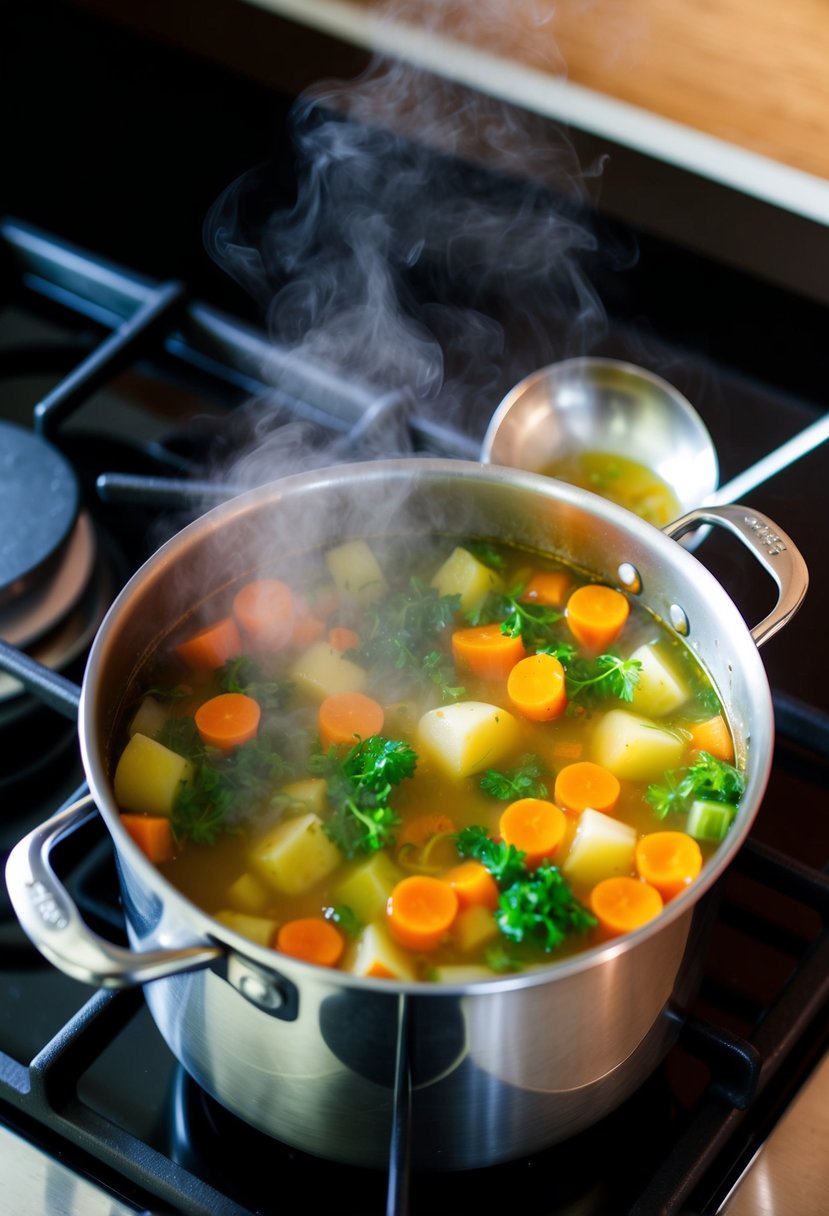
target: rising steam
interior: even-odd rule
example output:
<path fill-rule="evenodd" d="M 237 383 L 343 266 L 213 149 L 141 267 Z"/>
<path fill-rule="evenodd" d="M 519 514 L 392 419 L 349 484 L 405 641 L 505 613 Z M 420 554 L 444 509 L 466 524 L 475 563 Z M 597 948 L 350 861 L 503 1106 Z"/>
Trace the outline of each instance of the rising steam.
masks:
<path fill-rule="evenodd" d="M 272 166 L 258 166 L 230 185 L 214 205 L 204 227 L 210 255 L 251 294 L 265 315 L 274 347 L 292 368 L 308 364 L 347 379 L 409 394 L 418 409 L 481 432 L 504 391 L 534 367 L 584 350 L 604 324 L 604 312 L 583 265 L 596 243 L 580 209 L 593 171 L 580 165 L 566 133 L 483 94 L 474 95 L 411 65 L 378 57 L 358 80 L 320 83 L 298 99 L 291 114 L 297 191 L 290 203 L 268 203 Z M 523 21 L 510 20 L 516 6 L 494 0 L 448 3 L 444 0 L 421 0 L 415 5 L 395 3 L 388 19 L 407 21 L 496 49 L 514 40 L 530 18 L 543 22 L 542 6 L 519 0 Z M 282 455 L 303 464 L 296 429 Z M 258 465 L 262 463 L 268 428 L 265 410 L 258 429 Z M 536 41 L 529 59 L 550 41 Z"/>

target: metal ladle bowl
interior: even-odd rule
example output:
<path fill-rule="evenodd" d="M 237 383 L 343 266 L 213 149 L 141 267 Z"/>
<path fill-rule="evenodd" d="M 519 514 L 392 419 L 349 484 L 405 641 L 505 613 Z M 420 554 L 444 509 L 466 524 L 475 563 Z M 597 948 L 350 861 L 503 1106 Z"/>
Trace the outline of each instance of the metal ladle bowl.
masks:
<path fill-rule="evenodd" d="M 673 492 L 681 514 L 700 505 L 718 486 L 719 467 L 713 440 L 699 414 L 681 393 L 661 377 L 635 365 L 606 358 L 579 357 L 545 367 L 524 378 L 505 396 L 493 415 L 483 440 L 481 458 L 484 462 L 542 472 L 573 452 L 596 452 L 627 457 L 653 471 Z"/>
<path fill-rule="evenodd" d="M 624 456 L 646 466 L 669 486 L 676 498 L 680 515 L 700 507 L 740 502 L 747 493 L 829 438 L 829 412 L 723 485 L 718 485 L 719 469 L 715 445 L 700 416 L 686 398 L 667 381 L 645 369 L 626 362 L 600 357 L 578 357 L 553 364 L 529 375 L 512 388 L 493 413 L 482 443 L 481 461 L 543 473 L 569 452 L 596 452 Z M 683 541 L 690 547 L 697 542 L 686 537 Z"/>

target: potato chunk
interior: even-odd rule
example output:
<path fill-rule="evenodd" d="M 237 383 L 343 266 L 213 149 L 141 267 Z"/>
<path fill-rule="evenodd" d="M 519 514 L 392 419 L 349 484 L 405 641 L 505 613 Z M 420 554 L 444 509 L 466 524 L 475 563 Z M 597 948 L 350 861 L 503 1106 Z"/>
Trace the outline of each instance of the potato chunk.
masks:
<path fill-rule="evenodd" d="M 517 719 L 501 707 L 483 702 L 467 701 L 440 707 L 426 712 L 419 721 L 418 728 L 417 751 L 433 761 L 452 777 L 463 778 L 493 766 L 518 745 L 520 731 Z"/>
<path fill-rule="evenodd" d="M 290 800 L 291 809 L 302 809 L 322 816 L 328 807 L 328 792 L 327 781 L 323 778 L 310 777 L 300 779 L 283 785 L 278 792 L 280 796 Z"/>
<path fill-rule="evenodd" d="M 592 743 L 593 759 L 622 779 L 641 780 L 656 780 L 667 770 L 680 764 L 685 747 L 683 740 L 651 719 L 618 708 L 606 713 L 596 728 Z"/>
<path fill-rule="evenodd" d="M 333 892 L 334 904 L 347 905 L 364 925 L 382 916 L 392 889 L 405 876 L 386 853 L 379 852 L 358 866 Z"/>
<path fill-rule="evenodd" d="M 491 569 L 478 560 L 468 549 L 457 546 L 431 579 L 431 585 L 442 596 L 459 594 L 462 611 L 467 612 L 477 608 L 484 600 L 489 592 L 503 591 L 503 583 L 499 576 Z"/>
<path fill-rule="evenodd" d="M 330 695 L 348 691 L 362 691 L 367 681 L 366 670 L 324 641 L 320 641 L 313 644 L 296 658 L 289 671 L 289 678 L 320 702 Z"/>
<path fill-rule="evenodd" d="M 601 812 L 588 808 L 581 813 L 574 838 L 561 868 L 568 879 L 592 885 L 607 877 L 631 874 L 635 867 L 635 850 L 637 835 L 634 827 Z"/>
<path fill-rule="evenodd" d="M 638 682 L 633 694 L 632 707 L 638 713 L 655 718 L 662 717 L 674 711 L 690 697 L 690 691 L 659 647 L 651 643 L 642 645 L 630 655 L 630 659 L 638 661 L 641 665 Z"/>
<path fill-rule="evenodd" d="M 346 542 L 325 552 L 325 560 L 339 596 L 343 603 L 360 607 L 376 602 L 387 594 L 388 585 L 377 558 L 366 541 L 359 539 Z"/>
<path fill-rule="evenodd" d="M 344 961 L 344 969 L 361 976 L 408 981 L 416 979 L 413 965 L 406 955 L 391 938 L 384 924 L 378 922 L 367 925 L 355 946 L 349 950 Z"/>
<path fill-rule="evenodd" d="M 272 895 L 269 889 L 251 873 L 246 871 L 233 881 L 228 887 L 225 893 L 224 900 L 229 910 L 259 917 L 268 907 L 272 900 Z"/>
<path fill-rule="evenodd" d="M 153 739 L 140 733 L 134 733 L 128 742 L 117 764 L 114 776 L 114 788 L 115 798 L 121 810 L 152 815 L 171 816 L 176 796 L 182 783 L 192 779 L 195 767 L 190 761 Z"/>
<path fill-rule="evenodd" d="M 274 939 L 279 926 L 277 921 L 272 918 L 242 913 L 232 909 L 223 909 L 215 914 L 215 919 L 241 935 L 265 947 L 270 947 Z"/>
<path fill-rule="evenodd" d="M 263 880 L 276 890 L 289 895 L 302 893 L 328 876 L 340 862 L 343 855 L 326 835 L 320 818 L 311 812 L 282 822 L 254 843 L 249 855 L 250 865 Z"/>
<path fill-rule="evenodd" d="M 472 905 L 461 910 L 452 925 L 451 934 L 453 941 L 460 951 L 467 953 L 477 949 L 486 943 L 498 937 L 500 931 L 491 909 L 480 905 Z"/>
<path fill-rule="evenodd" d="M 128 730 L 130 737 L 135 734 L 142 734 L 155 740 L 168 719 L 168 708 L 152 695 L 148 695 L 143 698 L 130 723 Z"/>

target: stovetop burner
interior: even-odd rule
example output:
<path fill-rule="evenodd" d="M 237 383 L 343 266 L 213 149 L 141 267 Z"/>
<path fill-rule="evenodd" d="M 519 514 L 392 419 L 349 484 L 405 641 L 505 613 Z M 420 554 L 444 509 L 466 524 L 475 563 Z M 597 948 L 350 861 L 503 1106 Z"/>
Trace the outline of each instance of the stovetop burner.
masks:
<path fill-rule="evenodd" d="M 69 462 L 39 436 L 6 421 L 0 424 L 0 522 L 4 538 L 0 546 L 0 609 L 14 598 L 24 594 L 50 575 L 58 552 L 64 547 L 77 519 L 80 501 L 77 478 Z"/>

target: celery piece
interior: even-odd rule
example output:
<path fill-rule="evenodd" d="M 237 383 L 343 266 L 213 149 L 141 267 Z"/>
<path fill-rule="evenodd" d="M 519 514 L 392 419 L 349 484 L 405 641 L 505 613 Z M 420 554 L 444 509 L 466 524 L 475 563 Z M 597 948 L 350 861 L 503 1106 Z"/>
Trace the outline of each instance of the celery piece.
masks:
<path fill-rule="evenodd" d="M 733 804 L 701 799 L 693 802 L 689 810 L 686 826 L 687 833 L 696 839 L 717 842 L 723 840 L 736 814 L 736 808 Z"/>

